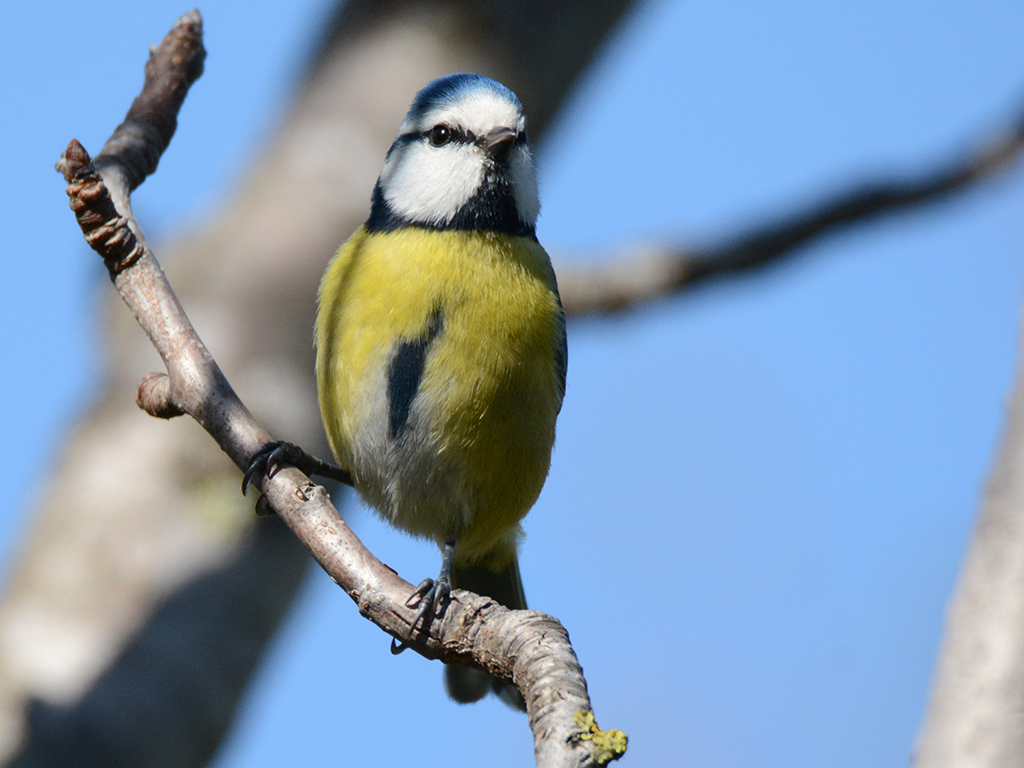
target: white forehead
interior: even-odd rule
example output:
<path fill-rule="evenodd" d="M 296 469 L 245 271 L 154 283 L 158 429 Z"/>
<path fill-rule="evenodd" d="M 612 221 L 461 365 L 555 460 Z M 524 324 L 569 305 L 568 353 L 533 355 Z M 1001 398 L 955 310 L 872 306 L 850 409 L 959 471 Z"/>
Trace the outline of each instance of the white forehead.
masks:
<path fill-rule="evenodd" d="M 417 115 L 410 114 L 402 125 L 399 133 L 422 132 L 440 123 L 456 125 L 476 133 L 482 133 L 497 127 L 506 127 L 521 131 L 526 123 L 519 107 L 500 94 L 488 89 L 481 88 L 459 94 L 455 100 L 444 100 Z"/>

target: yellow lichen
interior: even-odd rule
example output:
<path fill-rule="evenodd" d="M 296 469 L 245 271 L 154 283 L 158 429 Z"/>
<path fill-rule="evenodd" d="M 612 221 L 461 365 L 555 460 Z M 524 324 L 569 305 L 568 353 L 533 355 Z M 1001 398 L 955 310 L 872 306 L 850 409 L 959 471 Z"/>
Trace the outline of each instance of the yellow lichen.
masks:
<path fill-rule="evenodd" d="M 615 729 L 604 731 L 598 728 L 593 711 L 581 709 L 574 718 L 574 723 L 582 730 L 569 736 L 571 742 L 591 741 L 593 746 L 592 757 L 597 764 L 602 766 L 623 756 L 627 748 L 628 738 L 623 732 Z"/>

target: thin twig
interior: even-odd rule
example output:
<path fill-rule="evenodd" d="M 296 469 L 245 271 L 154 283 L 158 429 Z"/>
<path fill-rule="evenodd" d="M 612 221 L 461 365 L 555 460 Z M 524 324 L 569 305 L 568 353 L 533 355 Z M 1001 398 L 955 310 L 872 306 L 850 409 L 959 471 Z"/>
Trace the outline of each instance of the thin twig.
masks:
<path fill-rule="evenodd" d="M 1024 115 L 1020 115 L 1007 128 L 976 144 L 976 148 L 936 167 L 890 179 L 852 186 L 807 209 L 775 217 L 719 246 L 702 248 L 644 247 L 612 259 L 607 267 L 559 265 L 559 285 L 567 315 L 575 316 L 625 311 L 654 300 L 671 297 L 712 280 L 780 264 L 796 256 L 801 246 L 837 230 L 917 206 L 938 202 L 975 184 L 992 178 L 1014 165 L 1024 151 Z"/>
<path fill-rule="evenodd" d="M 57 166 L 67 179 L 70 202 L 89 245 L 102 256 L 116 288 L 162 357 L 168 373 L 146 375 L 139 388 L 138 403 L 150 414 L 164 418 L 187 413 L 203 426 L 238 467 L 245 468 L 255 452 L 272 439 L 238 398 L 188 320 L 131 212 L 130 191 L 152 172 L 169 141 L 187 88 L 201 73 L 203 56 L 201 19 L 196 11 L 182 17 L 150 58 L 142 94 L 94 163 L 78 141 L 72 141 Z M 405 604 L 414 588 L 367 550 L 333 507 L 325 490 L 294 468 L 285 468 L 259 483 L 265 499 L 332 578 L 357 604 L 361 613 L 402 643 L 430 659 L 472 664 L 519 686 L 527 703 L 538 766 L 579 766 L 603 764 L 622 755 L 626 740 L 619 732 L 596 729 L 582 672 L 565 631 L 556 619 L 535 611 L 511 611 L 489 599 L 457 589 L 443 619 L 434 621 L 428 633 L 410 631 L 416 611 Z"/>

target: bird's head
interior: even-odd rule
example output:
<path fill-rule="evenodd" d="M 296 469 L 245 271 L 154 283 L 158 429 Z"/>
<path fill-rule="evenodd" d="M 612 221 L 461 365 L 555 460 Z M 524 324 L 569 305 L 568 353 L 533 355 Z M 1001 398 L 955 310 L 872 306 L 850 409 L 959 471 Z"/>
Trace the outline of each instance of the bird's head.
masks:
<path fill-rule="evenodd" d="M 387 230 L 413 225 L 437 229 L 483 230 L 532 235 L 540 208 L 534 165 L 528 144 L 522 106 L 514 93 L 500 83 L 478 74 L 452 74 L 431 82 L 417 95 L 386 158 L 373 194 L 371 214 L 367 224 L 370 229 Z"/>

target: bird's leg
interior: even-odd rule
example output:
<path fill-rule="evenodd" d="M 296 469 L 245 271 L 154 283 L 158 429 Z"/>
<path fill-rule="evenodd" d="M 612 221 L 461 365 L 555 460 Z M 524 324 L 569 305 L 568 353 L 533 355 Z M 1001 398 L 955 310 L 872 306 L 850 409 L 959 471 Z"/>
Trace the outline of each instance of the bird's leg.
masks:
<path fill-rule="evenodd" d="M 280 441 L 273 441 L 265 444 L 254 454 L 243 477 L 242 484 L 242 494 L 246 494 L 247 488 L 255 477 L 259 475 L 269 478 L 273 476 L 283 464 L 290 464 L 309 476 L 315 475 L 335 480 L 347 485 L 353 485 L 350 473 L 341 468 L 321 460 L 307 453 L 300 447 L 291 443 Z"/>
<path fill-rule="evenodd" d="M 450 601 L 451 587 L 450 577 L 457 538 L 451 538 L 444 543 L 442 550 L 442 563 L 440 572 L 437 580 L 426 578 L 417 587 L 406 603 L 407 607 L 412 607 L 418 603 L 419 608 L 411 626 L 410 631 L 414 630 L 421 621 L 425 621 L 424 628 L 428 628 L 430 621 L 434 618 L 442 618 Z"/>

